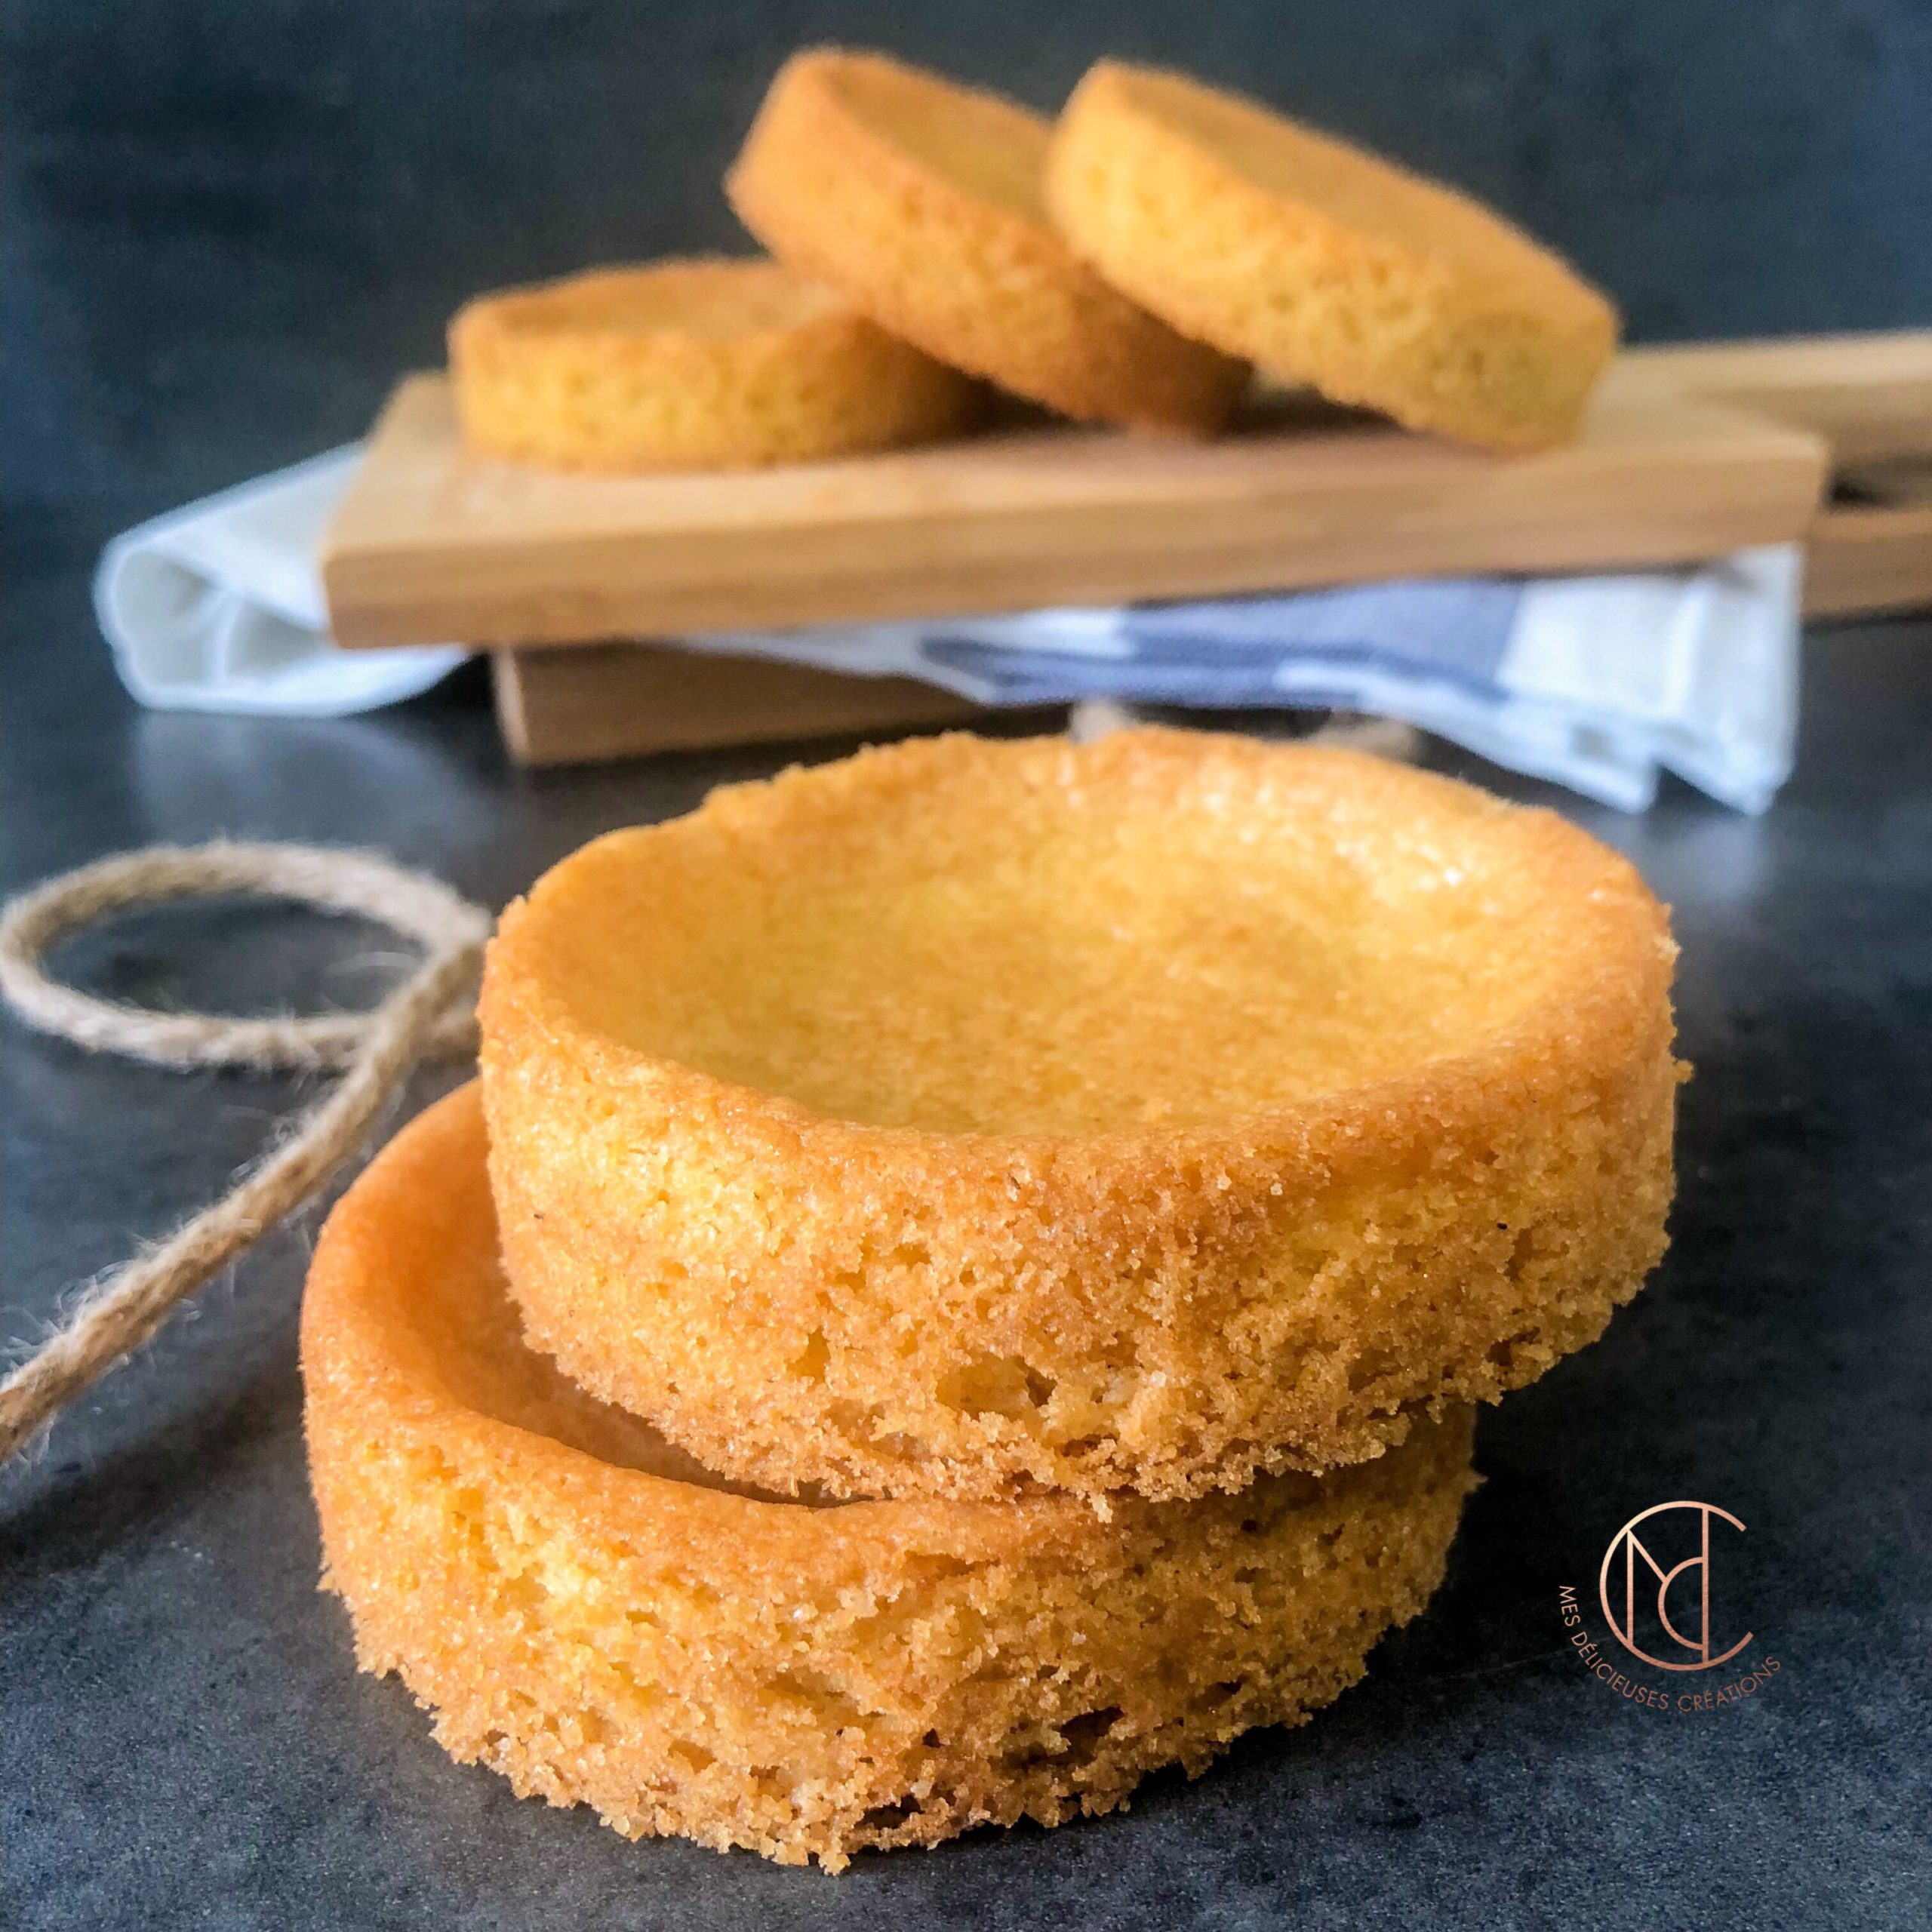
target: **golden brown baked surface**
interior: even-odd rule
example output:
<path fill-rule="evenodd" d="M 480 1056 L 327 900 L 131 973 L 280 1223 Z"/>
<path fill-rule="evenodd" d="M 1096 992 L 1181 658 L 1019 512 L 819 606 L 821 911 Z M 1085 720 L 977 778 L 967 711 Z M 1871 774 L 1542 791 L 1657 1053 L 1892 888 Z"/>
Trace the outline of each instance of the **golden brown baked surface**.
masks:
<path fill-rule="evenodd" d="M 1167 72 L 1100 62 L 1086 76 L 1063 111 L 1044 168 L 1044 195 L 1054 220 L 1075 250 L 1115 285 L 1180 330 L 1340 401 L 1377 408 L 1407 424 L 1503 450 L 1534 450 L 1574 438 L 1589 391 L 1615 349 L 1618 319 L 1611 303 L 1553 254 L 1475 201 L 1243 100 Z"/>
<path fill-rule="evenodd" d="M 779 1490 L 817 1482 L 835 1493 L 1003 1497 L 1035 1485 L 1171 1497 L 1373 1457 L 1441 1401 L 1495 1398 L 1595 1337 L 1663 1251 L 1675 1083 L 1666 918 L 1629 864 L 1551 814 L 1509 807 L 1470 787 L 1340 750 L 1143 729 L 1087 744 L 931 738 L 717 792 L 691 817 L 596 840 L 506 911 L 490 952 L 481 1013 L 491 1164 L 509 1272 L 530 1338 L 586 1387 L 648 1417 L 712 1466 Z"/>
<path fill-rule="evenodd" d="M 880 56 L 820 48 L 794 55 L 776 77 L 725 186 L 733 206 L 750 231 L 778 257 L 835 286 L 858 309 L 935 356 L 1075 417 L 1202 432 L 1220 426 L 1245 381 L 1245 368 L 1198 343 L 1186 340 L 1114 290 L 1077 259 L 1045 220 L 1038 183 L 1049 132 L 1044 122 L 998 97 L 964 88 Z"/>
<path fill-rule="evenodd" d="M 628 1836 L 668 1832 L 837 1869 L 862 1846 L 931 1844 L 974 1825 L 1109 1810 L 1148 1768 L 1179 1761 L 1193 1772 L 1245 1728 L 1301 1719 L 1356 1679 L 1377 1636 L 1418 1612 L 1438 1580 L 1471 1477 L 1466 1413 L 1421 1429 L 1401 1451 L 1324 1483 L 1290 1476 L 1191 1505 L 1122 1502 L 1107 1521 L 1071 1497 L 1002 1505 L 871 1502 L 828 1508 L 731 1493 L 628 1416 L 586 1398 L 520 1344 L 498 1269 L 477 1097 L 470 1088 L 433 1108 L 394 1140 L 337 1207 L 318 1244 L 302 1317 L 306 1423 L 328 1584 L 348 1603 L 364 1667 L 397 1674 L 434 1713 L 437 1739 L 458 1760 L 488 1762 L 523 1794 L 590 1804 Z"/>
<path fill-rule="evenodd" d="M 450 327 L 450 361 L 457 411 L 466 439 L 488 453 L 558 466 L 617 471 L 725 467 L 808 460 L 935 438 L 958 429 L 977 414 L 983 394 L 974 383 L 859 316 L 825 287 L 771 261 L 697 258 L 594 272 L 477 298 L 460 312 Z"/>

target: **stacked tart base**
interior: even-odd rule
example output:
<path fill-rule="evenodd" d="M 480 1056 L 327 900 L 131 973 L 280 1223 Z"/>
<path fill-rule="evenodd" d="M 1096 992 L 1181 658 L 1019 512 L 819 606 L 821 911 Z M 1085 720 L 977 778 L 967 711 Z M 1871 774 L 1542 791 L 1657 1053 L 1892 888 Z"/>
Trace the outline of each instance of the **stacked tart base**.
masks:
<path fill-rule="evenodd" d="M 397 1137 L 340 1204 L 318 1247 L 303 1317 L 309 1441 L 329 1586 L 349 1604 L 364 1668 L 397 1674 L 435 1714 L 437 1739 L 456 1759 L 490 1764 L 521 1794 L 589 1804 L 627 1836 L 669 1833 L 838 1871 L 859 1848 L 935 1843 L 980 1823 L 1054 1823 L 1115 1807 L 1146 1771 L 1177 1762 L 1193 1773 L 1249 1727 L 1301 1721 L 1358 1679 L 1377 1638 L 1417 1614 L 1438 1583 L 1472 1475 L 1468 1411 L 1418 1428 L 1399 1450 L 1324 1481 L 1289 1475 L 1190 1503 L 1120 1500 L 1105 1519 L 1077 1496 L 1048 1493 L 1013 1503 L 779 1500 L 713 1477 L 637 1419 L 586 1395 L 522 1343 L 500 1272 L 475 1088 L 443 1101 Z"/>
<path fill-rule="evenodd" d="M 479 1011 L 481 1078 L 404 1132 L 341 1203 L 317 1251 L 303 1322 L 309 1441 L 328 1582 L 349 1604 L 364 1666 L 403 1677 L 455 1758 L 488 1762 L 522 1792 L 592 1805 L 613 1827 L 841 1867 L 858 1848 L 934 1844 L 974 1826 L 1106 1811 L 1154 1767 L 1199 1768 L 1245 1729 L 1300 1721 L 1357 1680 L 1380 1635 L 1418 1614 L 1438 1583 L 1472 1475 L 1470 1401 L 1500 1398 L 1597 1335 L 1663 1252 L 1675 1088 L 1668 919 L 1627 863 L 1553 817 L 1351 753 L 1138 731 L 1086 745 L 941 737 L 718 792 L 687 818 L 595 841 L 506 911 L 489 952 Z"/>

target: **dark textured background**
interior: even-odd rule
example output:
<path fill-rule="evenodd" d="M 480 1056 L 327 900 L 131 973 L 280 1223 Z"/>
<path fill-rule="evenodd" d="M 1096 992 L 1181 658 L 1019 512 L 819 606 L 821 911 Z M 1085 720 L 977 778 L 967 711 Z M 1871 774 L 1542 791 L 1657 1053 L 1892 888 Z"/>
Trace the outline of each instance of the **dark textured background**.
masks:
<path fill-rule="evenodd" d="M 595 1927 L 1253 1932 L 1294 1927 L 1895 1928 L 1932 1923 L 1932 623 L 1814 633 L 1798 776 L 1769 817 L 1747 822 L 1676 787 L 1637 822 L 1516 782 L 1626 848 L 1677 909 L 1688 1056 L 1673 1254 L 1611 1337 L 1484 1420 L 1477 1497 L 1442 1597 L 1334 1710 L 1304 1730 L 1257 1735 L 1201 1783 L 1153 1780 L 1125 1818 L 861 1861 L 839 1882 L 670 1843 L 636 1847 L 444 1761 L 401 1690 L 353 1675 L 341 1609 L 318 1595 L 291 1343 L 313 1214 L 271 1239 L 58 1428 L 40 1460 L 0 1474 L 0 1925 L 8 1932 L 485 1932 Z M 475 674 L 383 717 L 305 725 L 140 714 L 114 685 L 86 603 L 94 549 L 121 523 L 359 431 L 393 374 L 435 356 L 443 316 L 475 287 L 609 257 L 735 241 L 713 184 L 767 74 L 792 42 L 826 35 L 882 43 L 1051 104 L 1098 50 L 1186 61 L 1488 193 L 1573 253 L 1651 337 L 1932 322 L 1932 9 L 1919 0 L 1807 7 L 1739 0 L 1376 0 L 1293 8 L 1195 4 L 458 5 L 452 0 L 0 0 L 0 891 L 127 845 L 226 832 L 380 842 L 494 904 L 598 830 L 689 808 L 713 781 L 771 768 L 800 748 L 534 777 L 505 768 Z M 303 1095 L 291 1082 L 158 1072 L 88 1057 L 0 1022 L 0 1347 L 32 1335 L 66 1289 L 217 1190 Z M 1555 1589 L 1591 1576 L 1607 1536 L 1637 1509 L 1686 1492 L 1728 1506 L 1748 1522 L 1721 1589 L 1785 1666 L 1765 1695 L 1712 1718 L 1640 1714 L 1587 1678 L 1563 1647 Z M 162 1004 L 355 1003 L 395 967 L 380 938 L 292 914 L 235 909 L 119 923 L 61 961 L 88 984 Z"/>

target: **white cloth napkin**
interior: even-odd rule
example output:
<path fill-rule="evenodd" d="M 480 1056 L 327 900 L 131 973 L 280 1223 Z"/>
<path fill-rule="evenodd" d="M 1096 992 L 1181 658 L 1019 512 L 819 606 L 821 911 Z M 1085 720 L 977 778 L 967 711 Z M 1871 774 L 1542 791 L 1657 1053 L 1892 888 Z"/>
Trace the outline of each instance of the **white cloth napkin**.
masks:
<path fill-rule="evenodd" d="M 1552 780 L 1627 811 L 1644 809 L 1666 769 L 1740 811 L 1763 811 L 1790 771 L 1796 727 L 1800 550 L 1787 545 L 1756 549 L 1697 567 L 1613 576 L 1423 580 L 1265 597 L 694 636 L 675 641 L 694 651 L 762 656 L 860 675 L 915 676 L 989 705 L 1038 704 L 1087 699 L 1209 708 L 1337 708 L 1398 718 L 1434 732 L 1509 768 Z M 320 534 L 360 458 L 353 445 L 193 504 L 115 539 L 103 554 L 95 583 L 96 606 L 124 683 L 143 703 L 166 708 L 321 717 L 371 709 L 425 691 L 464 656 L 460 645 L 346 653 L 333 645 L 314 554 Z"/>
<path fill-rule="evenodd" d="M 143 704 L 157 709 L 324 718 L 358 712 L 415 696 L 435 684 L 467 654 L 460 645 L 348 652 L 334 647 L 315 555 L 322 532 L 361 460 L 360 445 L 349 445 L 190 504 L 115 537 L 104 549 L 94 582 L 96 612 L 124 685 Z"/>

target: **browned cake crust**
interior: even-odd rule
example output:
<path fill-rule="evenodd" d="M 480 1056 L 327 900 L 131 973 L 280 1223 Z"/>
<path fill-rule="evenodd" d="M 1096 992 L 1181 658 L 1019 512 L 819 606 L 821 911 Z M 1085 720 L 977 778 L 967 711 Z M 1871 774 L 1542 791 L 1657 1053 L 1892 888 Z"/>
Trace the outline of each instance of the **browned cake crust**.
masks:
<path fill-rule="evenodd" d="M 1171 74 L 1102 61 L 1088 74 L 1063 112 L 1044 169 L 1046 201 L 1063 234 L 1106 278 L 1179 329 L 1342 401 L 1382 410 L 1403 423 L 1501 450 L 1533 450 L 1574 438 L 1589 391 L 1614 351 L 1618 321 L 1611 303 L 1551 253 L 1475 201 L 1241 99 Z"/>
<path fill-rule="evenodd" d="M 437 1739 L 455 1758 L 488 1763 L 523 1794 L 590 1804 L 626 1836 L 673 1833 L 837 1869 L 860 1847 L 932 1844 L 973 1826 L 1108 1810 L 1149 1768 L 1178 1761 L 1195 1772 L 1245 1728 L 1301 1720 L 1358 1678 L 1377 1636 L 1418 1612 L 1438 1581 L 1471 1476 L 1466 1413 L 1420 1430 L 1401 1451 L 1325 1484 L 1292 1476 L 1193 1505 L 1121 1504 L 1108 1522 L 1069 1497 L 996 1506 L 923 1502 L 817 1506 L 729 1491 L 634 1420 L 583 1396 L 519 1343 L 497 1267 L 478 1100 L 469 1088 L 435 1107 L 393 1141 L 336 1210 L 318 1247 L 303 1315 L 307 1429 L 329 1586 L 347 1601 L 364 1668 L 397 1673 L 434 1714 Z"/>
<path fill-rule="evenodd" d="M 588 1388 L 649 1418 L 709 1466 L 777 1490 L 998 1498 L 1035 1485 L 1171 1498 L 1374 1457 L 1442 1401 L 1496 1398 L 1595 1337 L 1660 1256 L 1672 1183 L 1672 959 L 1666 915 L 1628 863 L 1554 815 L 1355 753 L 1194 734 L 1137 730 L 1092 744 L 927 739 L 720 792 L 683 820 L 608 835 L 557 867 L 506 913 L 490 952 L 481 1013 L 493 1174 L 510 1278 L 531 1339 Z"/>
<path fill-rule="evenodd" d="M 822 49 L 795 54 L 776 77 L 725 186 L 733 206 L 750 231 L 779 257 L 836 287 L 857 308 L 934 355 L 1077 418 L 1206 432 L 1223 423 L 1247 377 L 1244 367 L 1179 334 L 1126 299 L 1080 262 L 1048 225 L 1039 202 L 1038 174 L 1048 137 L 1047 123 L 1001 98 L 958 86 L 881 56 Z"/>
<path fill-rule="evenodd" d="M 860 316 L 823 286 L 771 261 L 699 258 L 597 271 L 478 297 L 457 315 L 448 336 L 457 412 L 466 441 L 489 454 L 559 467 L 619 471 L 748 466 L 815 460 L 931 439 L 959 429 L 978 413 L 984 392 L 974 383 Z"/>

